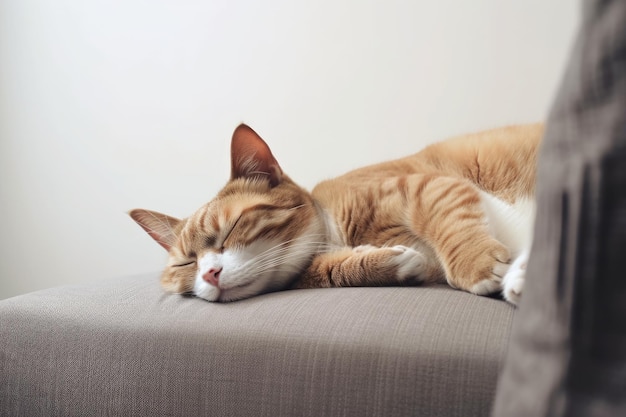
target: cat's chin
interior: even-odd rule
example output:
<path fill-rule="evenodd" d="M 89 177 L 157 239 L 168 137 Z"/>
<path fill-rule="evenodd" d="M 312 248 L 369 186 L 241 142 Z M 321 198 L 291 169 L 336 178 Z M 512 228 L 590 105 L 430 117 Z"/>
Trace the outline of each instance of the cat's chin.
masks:
<path fill-rule="evenodd" d="M 255 292 L 251 293 L 245 287 L 236 288 L 227 290 L 221 290 L 217 300 L 217 302 L 231 302 L 238 301 L 253 297 L 259 294 Z"/>
<path fill-rule="evenodd" d="M 200 290 L 196 289 L 193 293 L 194 296 L 201 299 L 212 302 L 217 302 L 219 301 L 220 291 L 219 289 L 212 287 L 208 287 Z"/>
<path fill-rule="evenodd" d="M 256 288 L 259 286 L 254 282 L 226 289 L 221 289 L 208 284 L 202 284 L 197 286 L 194 290 L 194 295 L 199 298 L 212 302 L 229 302 L 238 301 L 258 295 L 263 292 L 261 288 Z"/>
<path fill-rule="evenodd" d="M 245 285 L 237 287 L 223 290 L 219 290 L 219 295 L 216 301 L 221 302 L 230 302 L 237 301 L 252 297 L 259 294 L 255 291 L 251 291 L 251 285 Z"/>

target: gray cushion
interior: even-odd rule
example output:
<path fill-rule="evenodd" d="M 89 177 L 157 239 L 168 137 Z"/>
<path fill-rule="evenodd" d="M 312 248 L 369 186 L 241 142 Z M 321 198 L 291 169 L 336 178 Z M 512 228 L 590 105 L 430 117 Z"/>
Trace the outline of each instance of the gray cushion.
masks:
<path fill-rule="evenodd" d="M 417 288 L 352 288 L 286 291 L 229 304 L 214 304 L 199 299 L 163 294 L 155 274 L 107 281 L 98 284 L 57 288 L 0 301 L 0 414 L 13 416 L 126 415 L 332 416 L 405 415 L 482 417 L 489 413 L 501 364 L 507 344 L 514 308 L 500 300 L 480 297 L 443 287 Z"/>

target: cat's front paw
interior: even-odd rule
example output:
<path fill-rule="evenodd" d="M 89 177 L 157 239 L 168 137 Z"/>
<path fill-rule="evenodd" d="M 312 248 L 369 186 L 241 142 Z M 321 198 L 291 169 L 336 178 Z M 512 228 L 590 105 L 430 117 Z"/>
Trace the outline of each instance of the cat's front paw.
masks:
<path fill-rule="evenodd" d="M 510 267 L 508 250 L 503 247 L 498 250 L 494 250 L 492 254 L 486 253 L 479 260 L 483 261 L 487 264 L 491 264 L 489 268 L 486 269 L 482 275 L 486 277 L 474 284 L 469 288 L 469 292 L 479 295 L 488 295 L 501 291 L 503 279 Z"/>
<path fill-rule="evenodd" d="M 515 260 L 503 278 L 502 287 L 504 298 L 509 302 L 515 305 L 519 304 L 525 280 L 527 261 L 528 263 L 528 252 L 524 252 Z"/>
<path fill-rule="evenodd" d="M 396 265 L 396 274 L 397 278 L 400 282 L 404 282 L 410 279 L 415 279 L 419 280 L 420 278 L 425 272 L 427 260 L 424 254 L 406 246 L 398 245 L 388 248 L 393 251 L 395 255 L 390 261 Z"/>

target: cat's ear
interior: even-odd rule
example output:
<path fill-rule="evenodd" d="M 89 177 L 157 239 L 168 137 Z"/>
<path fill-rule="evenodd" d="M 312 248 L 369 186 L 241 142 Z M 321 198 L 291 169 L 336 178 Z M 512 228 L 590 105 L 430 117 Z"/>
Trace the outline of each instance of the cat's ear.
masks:
<path fill-rule="evenodd" d="M 273 188 L 281 182 L 283 173 L 278 163 L 274 157 L 269 147 L 265 142 L 255 131 L 245 124 L 241 124 L 234 131 L 231 144 L 231 179 L 235 179 L 243 177 L 263 177 L 269 179 L 270 184 Z"/>
<path fill-rule="evenodd" d="M 135 209 L 128 212 L 132 219 L 136 222 L 159 244 L 164 248 L 169 251 L 171 247 L 175 242 L 177 237 L 174 231 L 180 220 L 170 216 L 156 212 L 143 209 Z"/>

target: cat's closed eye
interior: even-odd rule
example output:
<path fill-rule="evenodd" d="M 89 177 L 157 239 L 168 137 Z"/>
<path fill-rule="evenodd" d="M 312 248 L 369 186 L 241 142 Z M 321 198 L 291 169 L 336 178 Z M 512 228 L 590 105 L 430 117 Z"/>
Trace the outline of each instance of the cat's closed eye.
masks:
<path fill-rule="evenodd" d="M 184 262 L 172 265 L 172 266 L 177 268 L 189 266 L 193 265 L 197 262 L 193 261 L 186 261 L 188 262 Z"/>

